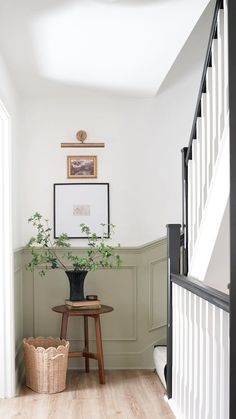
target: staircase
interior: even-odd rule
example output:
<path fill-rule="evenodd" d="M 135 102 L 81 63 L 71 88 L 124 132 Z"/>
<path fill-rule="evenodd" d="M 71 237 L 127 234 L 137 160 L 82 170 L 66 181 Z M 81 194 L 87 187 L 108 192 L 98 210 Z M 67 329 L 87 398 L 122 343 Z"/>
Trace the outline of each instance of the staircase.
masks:
<path fill-rule="evenodd" d="M 190 275 L 200 280 L 204 280 L 209 262 L 229 196 L 229 118 L 228 95 L 228 14 L 226 1 L 217 1 L 205 64 L 198 99 L 189 145 L 183 152 L 183 162 L 185 178 L 185 194 L 184 198 L 185 216 L 183 223 L 185 231 L 185 237 L 189 240 L 185 244 L 185 250 L 187 254 L 187 270 Z"/>
<path fill-rule="evenodd" d="M 182 225 L 167 225 L 168 247 L 168 320 L 167 363 L 167 393 L 169 401 L 177 419 L 229 419 L 229 295 L 208 286 L 204 283 L 206 274 L 229 197 L 229 133 L 228 76 L 228 13 L 227 0 L 217 0 L 212 25 L 189 144 L 182 152 L 183 184 L 183 218 Z"/>

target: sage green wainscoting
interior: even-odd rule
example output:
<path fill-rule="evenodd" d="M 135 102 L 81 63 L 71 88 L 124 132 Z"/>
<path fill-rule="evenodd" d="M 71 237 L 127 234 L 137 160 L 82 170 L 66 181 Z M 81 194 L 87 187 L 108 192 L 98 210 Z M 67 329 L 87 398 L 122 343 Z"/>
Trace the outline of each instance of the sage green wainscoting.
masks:
<path fill-rule="evenodd" d="M 104 357 L 106 368 L 154 368 L 152 359 L 153 345 L 157 343 L 165 343 L 166 337 L 166 239 L 161 239 L 146 245 L 138 247 L 121 247 L 117 250 L 123 261 L 122 268 L 118 270 L 101 270 L 94 272 L 89 272 L 85 281 L 85 294 L 97 294 L 103 303 L 114 307 L 114 312 L 101 315 Z M 33 273 L 24 270 L 24 336 L 59 336 L 60 332 L 61 315 L 51 311 L 51 307 L 62 304 L 69 295 L 68 279 L 62 270 L 51 270 L 45 278 L 41 278 L 37 270 Z M 70 318 L 68 329 L 68 339 L 70 340 L 72 350 L 83 346 L 83 328 L 82 319 Z M 90 349 L 95 350 L 93 319 L 89 319 L 90 323 Z M 81 368 L 84 364 L 82 359 L 70 359 L 70 368 Z M 29 249 L 24 249 L 24 264 L 29 260 Z M 73 253 L 83 253 L 83 248 L 71 248 Z M 91 367 L 97 367 L 96 361 L 91 360 Z M 63 253 L 63 249 L 57 251 Z"/>
<path fill-rule="evenodd" d="M 23 248 L 14 250 L 14 298 L 15 320 L 15 358 L 16 380 L 16 393 L 18 393 L 19 387 L 23 379 L 24 371 L 23 355 L 22 344 L 22 340 L 24 336 L 23 323 L 23 273 L 24 269 L 23 262 Z"/>

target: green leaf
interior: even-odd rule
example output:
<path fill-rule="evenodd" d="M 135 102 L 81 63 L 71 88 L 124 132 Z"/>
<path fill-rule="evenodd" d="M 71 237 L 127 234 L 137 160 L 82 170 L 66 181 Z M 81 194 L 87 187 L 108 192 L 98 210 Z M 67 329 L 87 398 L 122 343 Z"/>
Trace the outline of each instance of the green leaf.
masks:
<path fill-rule="evenodd" d="M 121 259 L 115 252 L 113 247 L 109 243 L 109 239 L 107 234 L 103 234 L 100 239 L 97 234 L 91 231 L 90 227 L 83 223 L 80 226 L 81 230 L 88 238 L 88 247 L 85 254 L 79 255 L 68 251 L 63 254 L 57 252 L 57 248 L 69 248 L 70 244 L 67 233 L 63 233 L 55 240 L 51 242 L 51 228 L 48 224 L 48 220 L 43 218 L 41 214 L 36 211 L 28 220 L 33 226 L 36 232 L 35 236 L 31 237 L 28 243 L 28 247 L 31 249 L 31 261 L 26 265 L 26 269 L 33 271 L 36 267 L 40 267 L 39 274 L 45 277 L 47 270 L 61 268 L 65 270 L 69 268 L 63 260 L 70 261 L 75 271 L 84 270 L 90 270 L 95 271 L 99 268 L 110 268 L 114 267 L 119 268 L 121 264 Z M 113 229 L 114 225 L 101 224 L 104 229 L 107 228 Z"/>

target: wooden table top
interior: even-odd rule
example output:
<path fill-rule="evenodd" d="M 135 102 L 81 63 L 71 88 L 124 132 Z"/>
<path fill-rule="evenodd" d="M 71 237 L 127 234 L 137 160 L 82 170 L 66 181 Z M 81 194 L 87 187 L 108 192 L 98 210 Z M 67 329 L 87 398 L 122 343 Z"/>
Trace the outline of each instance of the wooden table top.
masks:
<path fill-rule="evenodd" d="M 93 309 L 81 309 L 73 308 L 71 309 L 69 308 L 65 305 L 59 305 L 61 306 L 56 306 L 51 309 L 57 313 L 66 314 L 70 316 L 83 316 L 87 315 L 89 316 L 98 315 L 106 313 L 113 311 L 113 307 L 105 305 L 102 305 L 101 308 Z"/>

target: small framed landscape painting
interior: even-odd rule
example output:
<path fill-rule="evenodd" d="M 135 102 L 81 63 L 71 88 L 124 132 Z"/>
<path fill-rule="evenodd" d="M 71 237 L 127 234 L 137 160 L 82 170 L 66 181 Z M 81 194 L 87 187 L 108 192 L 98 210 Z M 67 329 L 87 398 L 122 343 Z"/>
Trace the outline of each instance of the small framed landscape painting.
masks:
<path fill-rule="evenodd" d="M 67 177 L 70 178 L 96 178 L 97 176 L 97 156 L 67 156 Z"/>

